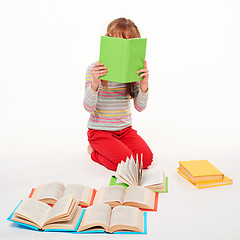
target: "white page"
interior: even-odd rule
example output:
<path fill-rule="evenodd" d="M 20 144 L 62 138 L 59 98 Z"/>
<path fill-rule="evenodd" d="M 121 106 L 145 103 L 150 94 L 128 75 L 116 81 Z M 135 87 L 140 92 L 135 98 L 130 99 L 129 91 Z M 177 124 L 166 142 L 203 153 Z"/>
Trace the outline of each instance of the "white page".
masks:
<path fill-rule="evenodd" d="M 106 186 L 101 188 L 101 189 L 97 191 L 94 200 L 94 204 L 99 203 L 105 203 L 109 202 L 118 201 L 122 204 L 124 195 L 125 193 L 125 188 L 122 186 L 116 185 L 112 185 L 114 186 Z"/>
<path fill-rule="evenodd" d="M 60 199 L 61 196 L 63 192 L 65 187 L 64 186 L 61 182 L 52 182 L 44 184 L 43 184 L 37 187 L 36 188 L 32 197 L 34 199 L 40 200 L 45 199 L 51 198 L 56 200 Z"/>
<path fill-rule="evenodd" d="M 71 195 L 69 195 L 61 199 L 58 202 L 57 201 L 49 212 L 47 218 L 47 220 L 49 220 L 57 216 L 66 214 L 67 213 L 70 206 L 74 199 L 74 197 L 72 193 Z"/>
<path fill-rule="evenodd" d="M 115 225 L 122 225 L 129 226 L 140 227 L 138 223 L 139 222 L 138 219 L 141 218 L 142 212 L 138 208 L 127 206 L 118 206 L 113 208 L 112 213 L 110 224 L 110 228 L 111 227 Z"/>
<path fill-rule="evenodd" d="M 51 209 L 52 208 L 48 205 L 39 201 L 29 198 L 25 198 L 18 207 L 15 211 L 14 214 L 15 215 L 19 217 L 19 216 L 23 216 L 31 220 L 36 223 L 40 226 L 42 226 L 46 220 L 48 214 Z"/>
<path fill-rule="evenodd" d="M 119 165 L 118 163 L 117 171 L 115 175 L 117 178 L 129 185 L 131 185 L 131 181 L 126 173 L 125 168 L 125 162 L 122 161 Z"/>
<path fill-rule="evenodd" d="M 65 188 L 65 189 L 61 198 L 62 198 L 73 193 L 77 200 L 78 201 L 82 201 L 88 203 L 89 201 L 89 196 L 91 195 L 92 191 L 92 189 L 90 187 L 79 184 L 68 184 Z"/>
<path fill-rule="evenodd" d="M 109 225 L 111 213 L 111 207 L 107 204 L 95 204 L 97 205 L 93 205 L 87 208 L 85 212 L 79 228 L 81 228 L 87 225 L 96 224 L 102 223 L 108 227 Z"/>
<path fill-rule="evenodd" d="M 132 161 L 132 160 L 127 157 L 125 166 L 125 170 L 126 174 L 130 180 L 133 185 L 135 182 L 135 181 L 134 177 L 131 170 L 132 163 L 131 165 Z"/>
<path fill-rule="evenodd" d="M 149 207 L 153 209 L 154 207 L 155 197 L 155 193 L 151 190 L 143 187 L 137 186 L 132 186 L 134 185 L 130 186 L 126 189 L 125 197 L 124 198 L 124 202 L 136 202 L 142 204 L 148 205 Z"/>
<path fill-rule="evenodd" d="M 164 177 L 163 170 L 160 168 L 153 168 L 149 169 L 143 170 L 141 186 L 147 186 L 157 184 L 163 184 L 164 182 Z"/>

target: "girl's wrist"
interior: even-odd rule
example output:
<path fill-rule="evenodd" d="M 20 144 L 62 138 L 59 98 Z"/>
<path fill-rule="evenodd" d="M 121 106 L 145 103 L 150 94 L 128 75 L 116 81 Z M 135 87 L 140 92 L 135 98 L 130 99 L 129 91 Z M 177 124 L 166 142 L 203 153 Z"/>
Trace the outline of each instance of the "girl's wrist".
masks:
<path fill-rule="evenodd" d="M 141 90 L 144 94 L 145 93 L 148 91 L 148 84 L 146 84 L 142 85 L 144 84 L 140 85 Z"/>

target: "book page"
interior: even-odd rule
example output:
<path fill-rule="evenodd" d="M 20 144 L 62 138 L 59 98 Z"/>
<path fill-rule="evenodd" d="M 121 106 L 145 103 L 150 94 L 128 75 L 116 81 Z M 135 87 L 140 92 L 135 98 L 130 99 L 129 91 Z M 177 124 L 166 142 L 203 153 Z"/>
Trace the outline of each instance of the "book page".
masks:
<path fill-rule="evenodd" d="M 93 189 L 87 186 L 86 186 L 79 184 L 68 184 L 65 188 L 65 189 L 61 198 L 62 198 L 73 193 L 76 198 L 78 202 L 83 202 L 87 204 L 88 206 L 90 203 L 91 198 L 93 190 Z"/>
<path fill-rule="evenodd" d="M 29 198 L 25 198 L 18 207 L 15 211 L 14 214 L 15 215 L 18 217 L 20 217 L 29 220 L 37 224 L 38 224 L 41 228 L 44 223 L 50 210 L 51 210 L 51 207 L 48 205 L 39 201 Z"/>
<path fill-rule="evenodd" d="M 63 216 L 61 217 L 63 217 L 69 214 L 70 209 L 74 207 L 74 203 L 77 208 L 76 199 L 73 195 L 69 195 L 61 199 L 57 202 L 54 205 L 49 212 L 47 218 L 47 223 L 48 223 L 54 218 Z"/>
<path fill-rule="evenodd" d="M 101 226 L 105 229 L 107 229 L 109 225 L 111 213 L 111 207 L 107 204 L 95 204 L 97 205 L 93 205 L 87 208 L 85 212 L 82 220 L 79 227 L 78 231 L 82 231 L 87 229 L 88 228 L 96 227 Z"/>
<path fill-rule="evenodd" d="M 126 172 L 126 163 L 122 161 L 120 164 L 118 164 L 117 170 L 115 176 L 127 184 L 130 185 L 132 184 L 132 182 L 127 173 Z"/>
<path fill-rule="evenodd" d="M 117 201 L 121 203 L 119 204 L 122 204 L 125 192 L 125 188 L 123 186 L 115 185 L 113 186 L 107 186 L 103 187 L 99 190 L 97 192 L 95 196 L 94 203 L 94 204 L 99 203 L 107 203 Z"/>
<path fill-rule="evenodd" d="M 124 201 L 124 204 L 128 202 L 133 202 L 145 205 L 149 207 L 150 209 L 154 209 L 155 195 L 155 194 L 152 190 L 138 186 L 129 186 L 126 190 Z"/>
<path fill-rule="evenodd" d="M 32 198 L 38 200 L 43 201 L 47 203 L 53 203 L 57 201 L 61 196 L 63 192 L 65 187 L 64 186 L 61 182 L 52 182 L 44 184 L 43 184 L 37 187 L 36 188 L 33 194 Z M 48 202 L 50 198 L 54 200 L 54 202 Z M 45 200 L 47 201 L 44 201 Z"/>
<path fill-rule="evenodd" d="M 138 208 L 127 206 L 118 206 L 114 208 L 113 207 L 112 214 L 110 224 L 110 229 L 113 228 L 113 231 L 124 230 L 124 229 L 127 230 L 139 231 L 143 232 L 144 230 L 143 224 L 144 220 L 143 217 L 143 213 Z M 114 227 L 115 225 L 115 229 Z"/>
<path fill-rule="evenodd" d="M 162 169 L 160 168 L 151 168 L 149 169 L 143 170 L 142 179 L 141 187 L 142 185 L 143 187 L 157 184 L 163 184 L 165 180 L 164 178 L 164 174 Z"/>
<path fill-rule="evenodd" d="M 54 223 L 44 226 L 44 229 L 63 229 L 74 230 L 77 224 L 82 212 L 82 210 L 81 206 L 78 206 L 75 213 L 72 218 L 71 220 L 58 222 L 56 223 Z"/>
<path fill-rule="evenodd" d="M 132 175 L 133 180 L 134 178 L 133 185 L 137 185 L 137 177 L 138 179 L 137 174 L 136 164 L 134 160 L 134 159 L 131 158 L 129 162 L 129 169 Z"/>
<path fill-rule="evenodd" d="M 132 166 L 132 161 L 135 161 L 131 159 L 133 158 L 129 159 L 127 156 L 125 167 L 125 171 L 127 176 L 128 176 L 129 180 L 133 185 L 135 181 L 135 180 L 131 170 L 130 171 L 130 166 Z"/>

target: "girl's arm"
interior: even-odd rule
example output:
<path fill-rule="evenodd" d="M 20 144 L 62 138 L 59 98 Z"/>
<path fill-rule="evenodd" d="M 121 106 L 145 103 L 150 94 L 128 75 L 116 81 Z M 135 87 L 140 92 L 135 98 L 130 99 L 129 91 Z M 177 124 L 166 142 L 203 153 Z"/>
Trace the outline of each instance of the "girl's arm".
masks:
<path fill-rule="evenodd" d="M 141 83 L 136 83 L 136 85 L 135 85 L 137 89 L 137 95 L 134 99 L 134 105 L 135 109 L 139 111 L 140 112 L 144 110 L 146 108 L 148 99 L 148 84 L 149 72 L 147 68 L 147 63 L 145 59 L 144 62 L 144 68 L 138 71 L 137 72 L 137 73 L 141 73 L 138 78 L 143 77 L 143 80 L 139 82 Z"/>
<path fill-rule="evenodd" d="M 92 112 L 96 108 L 98 92 L 98 88 L 100 80 L 99 77 L 105 75 L 107 71 L 107 67 L 104 67 L 102 63 L 98 63 L 98 62 L 90 65 L 87 70 L 86 73 L 85 91 L 83 104 L 85 109 L 89 112 Z"/>

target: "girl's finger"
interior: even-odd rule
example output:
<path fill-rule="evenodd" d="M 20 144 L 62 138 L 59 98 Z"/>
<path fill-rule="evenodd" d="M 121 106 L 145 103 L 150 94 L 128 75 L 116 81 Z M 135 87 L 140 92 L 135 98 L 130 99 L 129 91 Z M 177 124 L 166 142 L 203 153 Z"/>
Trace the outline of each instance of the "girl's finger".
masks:
<path fill-rule="evenodd" d="M 94 66 L 95 67 L 99 66 L 103 66 L 105 64 L 97 62 Z"/>
<path fill-rule="evenodd" d="M 144 68 L 147 68 L 147 62 L 148 61 L 144 60 Z"/>
<path fill-rule="evenodd" d="M 144 74 L 140 74 L 139 77 L 140 78 L 148 75 L 148 73 L 142 73 Z"/>
<path fill-rule="evenodd" d="M 148 72 L 148 69 L 144 68 L 145 69 L 141 69 L 137 71 L 137 73 L 144 72 Z"/>

